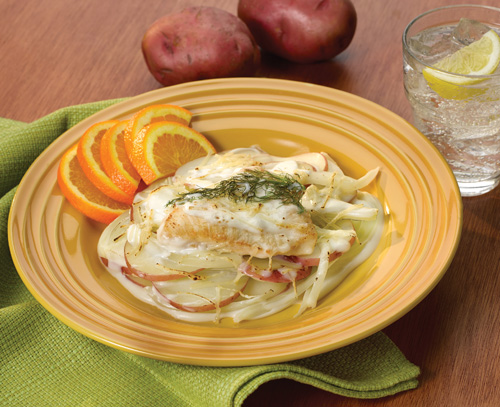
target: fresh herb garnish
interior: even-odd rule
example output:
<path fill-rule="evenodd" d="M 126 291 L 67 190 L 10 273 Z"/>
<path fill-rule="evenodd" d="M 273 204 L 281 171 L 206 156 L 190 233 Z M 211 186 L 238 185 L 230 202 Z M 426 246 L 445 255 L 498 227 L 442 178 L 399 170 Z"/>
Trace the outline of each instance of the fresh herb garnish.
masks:
<path fill-rule="evenodd" d="M 295 204 L 301 213 L 305 210 L 300 201 L 306 188 L 289 174 L 280 175 L 271 173 L 267 171 L 255 169 L 251 169 L 224 180 L 220 181 L 217 185 L 211 188 L 199 188 L 185 193 L 179 194 L 179 197 L 169 201 L 166 205 L 180 204 L 200 199 L 209 199 L 225 197 L 236 202 L 240 201 L 249 202 L 263 202 L 277 199 L 281 201 L 285 204 Z"/>

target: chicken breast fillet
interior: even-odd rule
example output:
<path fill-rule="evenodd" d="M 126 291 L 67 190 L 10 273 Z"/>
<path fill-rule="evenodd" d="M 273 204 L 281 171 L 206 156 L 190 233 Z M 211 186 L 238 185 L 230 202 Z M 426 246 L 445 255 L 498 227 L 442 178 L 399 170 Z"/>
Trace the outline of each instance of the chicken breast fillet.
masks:
<path fill-rule="evenodd" d="M 225 199 L 212 199 L 189 202 L 170 208 L 157 233 L 159 242 L 165 245 L 183 245 L 187 248 L 195 248 L 228 252 L 262 258 L 266 258 L 276 255 L 306 255 L 312 253 L 317 239 L 317 232 L 308 213 L 304 212 L 300 213 L 296 205 L 284 204 L 277 200 L 260 203 L 235 203 Z"/>

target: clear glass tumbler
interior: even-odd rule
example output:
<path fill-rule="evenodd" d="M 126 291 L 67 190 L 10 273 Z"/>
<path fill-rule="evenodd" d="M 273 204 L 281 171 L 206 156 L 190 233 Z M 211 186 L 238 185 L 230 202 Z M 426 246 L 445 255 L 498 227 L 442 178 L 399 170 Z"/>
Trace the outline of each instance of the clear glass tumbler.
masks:
<path fill-rule="evenodd" d="M 449 164 L 457 180 L 462 196 L 475 196 L 483 194 L 495 188 L 500 183 L 500 68 L 496 65 L 500 59 L 499 39 L 490 30 L 500 35 L 500 9 L 486 6 L 461 5 L 437 8 L 412 19 L 403 33 L 403 55 L 405 92 L 413 111 L 415 126 L 435 144 Z M 458 62 L 459 69 L 472 65 L 471 71 L 478 72 L 478 65 L 480 74 L 455 74 L 457 67 L 448 68 L 451 64 L 442 62 L 445 58 Z M 448 57 L 453 54 L 462 56 L 458 58 Z"/>

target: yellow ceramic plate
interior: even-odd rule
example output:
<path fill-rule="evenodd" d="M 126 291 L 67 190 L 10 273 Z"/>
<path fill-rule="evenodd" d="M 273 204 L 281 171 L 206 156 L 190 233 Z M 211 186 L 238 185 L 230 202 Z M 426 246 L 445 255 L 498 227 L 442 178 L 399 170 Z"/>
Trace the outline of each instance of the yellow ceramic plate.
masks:
<path fill-rule="evenodd" d="M 93 339 L 129 352 L 167 361 L 203 365 L 247 365 L 287 361 L 317 354 L 349 344 L 376 332 L 405 314 L 428 294 L 445 272 L 456 250 L 461 229 L 461 198 L 452 173 L 438 151 L 407 122 L 380 106 L 350 94 L 310 84 L 270 79 L 245 78 L 201 81 L 165 88 L 138 96 L 104 110 L 83 121 L 56 140 L 34 163 L 20 184 L 12 206 L 9 222 L 9 235 L 12 255 L 23 281 L 40 303 L 64 323 Z M 286 310 L 272 317 L 234 325 L 230 323 L 195 325 L 174 320 L 155 308 L 137 300 L 109 275 L 98 259 L 96 245 L 103 226 L 87 219 L 74 210 L 63 197 L 57 185 L 56 172 L 60 157 L 92 123 L 107 119 L 126 119 L 139 109 L 154 103 L 172 103 L 185 107 L 194 113 L 193 127 L 206 135 L 219 150 L 258 144 L 271 154 L 290 155 L 308 151 L 325 151 L 334 157 L 347 174 L 358 177 L 378 165 L 382 170 L 378 181 L 368 190 L 381 200 L 386 214 L 384 236 L 375 254 L 357 269 L 315 309 L 295 319 Z"/>

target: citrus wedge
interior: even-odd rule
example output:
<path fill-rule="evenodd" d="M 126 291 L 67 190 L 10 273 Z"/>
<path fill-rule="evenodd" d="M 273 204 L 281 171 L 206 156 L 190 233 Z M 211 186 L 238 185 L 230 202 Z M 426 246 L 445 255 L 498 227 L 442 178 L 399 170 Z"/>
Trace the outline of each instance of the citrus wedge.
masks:
<path fill-rule="evenodd" d="M 110 178 L 112 182 L 128 195 L 132 195 L 137 191 L 139 184 L 141 178 L 130 161 L 126 152 L 125 146 L 124 135 L 128 121 L 124 120 L 116 124 L 106 131 L 102 138 L 100 145 L 100 155 L 103 166 L 106 173 Z"/>
<path fill-rule="evenodd" d="M 119 122 L 116 120 L 109 120 L 94 124 L 85 132 L 78 143 L 77 156 L 80 164 L 85 174 L 94 185 L 107 196 L 117 201 L 129 204 L 133 203 L 133 194 L 127 193 L 114 184 L 111 179 L 105 171 L 101 158 L 101 141 L 105 133 L 112 127 Z"/>
<path fill-rule="evenodd" d="M 156 122 L 163 121 L 178 122 L 189 126 L 192 118 L 192 113 L 185 109 L 176 105 L 164 104 L 158 104 L 149 106 L 140 110 L 130 119 L 129 124 L 126 129 L 125 138 L 125 145 L 128 156 L 131 156 L 135 137 L 140 130 L 147 125 Z"/>
<path fill-rule="evenodd" d="M 448 99 L 464 99 L 468 97 L 483 93 L 485 89 L 473 88 L 467 88 L 467 86 L 474 85 L 483 81 L 485 78 L 478 78 L 459 76 L 453 74 L 464 75 L 489 75 L 495 72 L 500 62 L 500 38 L 495 31 L 490 30 L 478 40 L 448 56 L 439 61 L 431 67 L 424 68 L 423 75 L 430 87 L 438 94 L 442 97 Z"/>
<path fill-rule="evenodd" d="M 75 145 L 66 151 L 61 160 L 58 169 L 57 177 L 59 186 L 63 194 L 70 204 L 86 216 L 96 221 L 108 224 L 125 211 L 129 209 L 129 205 L 118 202 L 108 197 L 98 189 L 89 180 L 84 173 L 79 163 L 77 156 L 77 145 Z"/>
<path fill-rule="evenodd" d="M 146 126 L 136 135 L 131 155 L 129 156 L 134 166 L 146 184 L 150 184 L 160 178 L 173 175 L 180 166 L 188 162 L 200 157 L 215 153 L 215 148 L 202 134 L 183 124 L 165 121 L 163 122 L 157 122 Z"/>

